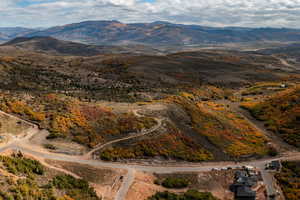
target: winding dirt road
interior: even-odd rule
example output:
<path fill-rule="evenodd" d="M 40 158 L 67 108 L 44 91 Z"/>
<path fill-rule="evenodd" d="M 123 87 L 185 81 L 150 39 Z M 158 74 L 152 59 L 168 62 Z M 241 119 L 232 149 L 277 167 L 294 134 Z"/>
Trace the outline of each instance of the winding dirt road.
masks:
<path fill-rule="evenodd" d="M 100 150 L 103 149 L 103 148 L 113 144 L 132 139 L 144 136 L 149 134 L 155 131 L 161 127 L 162 125 L 162 121 L 165 119 L 159 118 L 154 118 L 154 119 L 157 123 L 156 125 L 151 128 L 147 130 L 144 130 L 137 134 L 134 134 L 130 136 L 124 138 L 118 139 L 108 142 L 104 144 L 100 144 L 98 145 L 93 149 L 83 156 L 83 158 L 88 159 L 90 159 L 95 152 Z M 138 117 L 142 117 L 142 115 L 138 114 L 138 110 L 134 110 L 134 114 Z"/>
<path fill-rule="evenodd" d="M 295 66 L 289 63 L 284 59 L 278 56 L 274 55 L 271 56 L 274 57 L 276 59 L 280 61 L 280 63 L 286 67 L 288 68 L 286 69 L 293 70 L 297 70 L 299 69 Z"/>

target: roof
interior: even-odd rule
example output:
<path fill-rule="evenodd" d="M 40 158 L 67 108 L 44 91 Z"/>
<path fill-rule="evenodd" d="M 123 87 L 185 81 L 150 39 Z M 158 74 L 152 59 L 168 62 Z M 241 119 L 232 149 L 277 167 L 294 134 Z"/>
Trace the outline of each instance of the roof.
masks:
<path fill-rule="evenodd" d="M 255 185 L 255 181 L 252 179 L 248 177 L 239 177 L 239 179 L 238 177 L 233 185 L 237 187 L 240 186 L 253 186 Z"/>
<path fill-rule="evenodd" d="M 255 199 L 256 195 L 256 192 L 251 189 L 250 187 L 246 186 L 241 186 L 237 188 L 236 193 L 236 197 L 254 197 Z"/>
<path fill-rule="evenodd" d="M 235 178 L 244 177 L 248 177 L 248 173 L 245 171 L 239 171 L 241 170 L 235 172 Z"/>

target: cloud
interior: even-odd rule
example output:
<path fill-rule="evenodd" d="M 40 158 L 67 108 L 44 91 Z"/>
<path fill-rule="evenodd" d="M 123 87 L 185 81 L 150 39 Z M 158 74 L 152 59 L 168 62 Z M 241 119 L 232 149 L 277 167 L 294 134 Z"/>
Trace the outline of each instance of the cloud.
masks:
<path fill-rule="evenodd" d="M 128 23 L 135 22 L 150 22 L 158 20 L 170 21 L 176 23 L 197 24 L 211 26 L 239 26 L 262 27 L 287 27 L 300 28 L 300 0 L 203 0 L 155 0 L 153 1 L 139 0 L 41 0 L 0 0 L 0 18 L 1 16 L 0 26 L 48 26 L 59 25 L 87 20 L 117 20 Z"/>

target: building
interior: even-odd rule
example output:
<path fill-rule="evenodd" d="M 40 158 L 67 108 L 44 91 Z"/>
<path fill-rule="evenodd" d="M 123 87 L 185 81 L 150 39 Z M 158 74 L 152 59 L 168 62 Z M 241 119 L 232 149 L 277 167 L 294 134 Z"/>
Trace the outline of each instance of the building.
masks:
<path fill-rule="evenodd" d="M 240 186 L 242 187 L 238 187 L 235 193 L 235 199 L 238 200 L 255 200 L 256 198 L 256 192 L 251 189 L 251 187 L 247 186 Z"/>
<path fill-rule="evenodd" d="M 251 175 L 255 173 L 249 173 L 250 170 L 240 170 L 235 173 L 235 182 L 231 185 L 231 189 L 235 194 L 235 199 L 238 200 L 255 200 L 256 198 L 256 192 L 252 190 L 252 187 L 256 185 L 258 180 L 257 176 L 255 175 Z"/>

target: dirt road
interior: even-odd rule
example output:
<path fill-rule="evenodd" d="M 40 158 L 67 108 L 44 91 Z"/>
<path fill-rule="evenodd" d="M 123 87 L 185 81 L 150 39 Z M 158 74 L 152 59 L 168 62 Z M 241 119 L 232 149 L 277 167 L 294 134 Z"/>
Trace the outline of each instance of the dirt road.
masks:
<path fill-rule="evenodd" d="M 127 170 L 128 171 L 127 175 L 123 178 L 122 182 L 123 182 L 115 198 L 117 200 L 124 200 L 128 191 L 134 180 L 135 175 L 135 171 L 140 171 L 156 173 L 165 173 L 188 172 L 201 172 L 210 171 L 216 168 L 238 168 L 247 165 L 249 165 L 261 170 L 263 175 L 264 180 L 267 186 L 268 194 L 272 194 L 274 191 L 274 180 L 270 174 L 266 171 L 264 169 L 265 164 L 270 162 L 274 160 L 300 160 L 300 152 L 295 151 L 287 152 L 275 158 L 257 160 L 253 161 L 235 163 L 233 162 L 220 162 L 198 163 L 193 164 L 189 163 L 180 163 L 172 165 L 164 165 L 150 164 L 146 165 L 117 163 L 105 162 L 98 160 L 92 160 L 84 159 L 79 156 L 74 156 L 61 154 L 51 153 L 41 149 L 40 147 L 36 147 L 32 144 L 30 144 L 29 138 L 43 130 L 38 130 L 38 128 L 34 127 L 25 138 L 17 138 L 1 147 L 0 148 L 0 153 L 4 152 L 8 150 L 13 150 L 20 151 L 38 158 L 55 160 L 59 161 L 72 162 L 80 164 L 85 164 L 96 167 L 101 167 L 119 169 Z M 155 127 L 143 133 L 146 134 L 155 130 L 160 127 L 163 119 L 158 119 L 158 123 Z M 103 144 L 97 148 L 100 148 L 107 145 L 109 144 Z M 133 137 L 139 137 L 142 135 L 132 136 Z"/>
<path fill-rule="evenodd" d="M 106 147 L 113 144 L 132 139 L 144 136 L 149 134 L 155 131 L 161 127 L 163 119 L 161 118 L 154 118 L 157 123 L 155 126 L 147 130 L 143 130 L 143 131 L 137 134 L 132 135 L 124 138 L 118 139 L 108 142 L 104 144 L 100 144 L 96 146 L 93 150 L 89 151 L 88 153 L 83 156 L 83 158 L 88 159 L 92 157 L 93 153 L 102 149 L 105 147 Z M 134 114 L 138 117 L 142 117 L 142 115 L 138 114 L 138 111 L 136 110 L 134 110 Z"/>
<path fill-rule="evenodd" d="M 285 66 L 286 67 L 288 68 L 286 69 L 293 71 L 294 70 L 298 70 L 298 68 L 293 65 L 292 65 L 289 63 L 284 59 L 278 56 L 274 55 L 271 57 L 275 57 L 274 58 L 279 60 L 281 64 Z"/>

